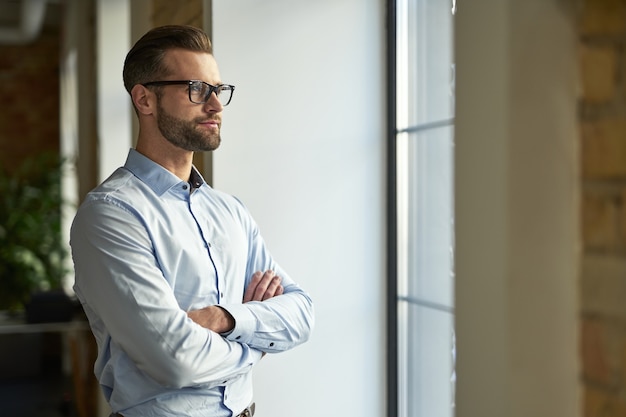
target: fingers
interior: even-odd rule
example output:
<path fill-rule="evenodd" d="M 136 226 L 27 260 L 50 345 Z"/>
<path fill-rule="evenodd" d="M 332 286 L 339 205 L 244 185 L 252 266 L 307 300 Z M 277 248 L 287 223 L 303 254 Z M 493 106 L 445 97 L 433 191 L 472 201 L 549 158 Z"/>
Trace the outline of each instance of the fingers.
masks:
<path fill-rule="evenodd" d="M 243 302 L 254 301 L 263 301 L 278 295 L 283 294 L 284 289 L 281 284 L 282 279 L 271 270 L 268 270 L 264 272 L 258 271 L 254 273 L 250 282 L 244 294 Z"/>
<path fill-rule="evenodd" d="M 278 276 L 274 275 L 271 280 L 268 286 L 261 297 L 263 301 L 273 297 L 280 294 L 278 292 L 282 293 L 282 287 L 281 283 L 282 279 Z M 257 287 L 257 294 L 261 293 Z"/>
<path fill-rule="evenodd" d="M 251 281 L 245 291 L 243 301 L 245 303 L 251 301 L 253 301 L 253 298 L 255 294 L 256 289 L 264 274 L 262 272 L 258 271 L 253 274 Z"/>

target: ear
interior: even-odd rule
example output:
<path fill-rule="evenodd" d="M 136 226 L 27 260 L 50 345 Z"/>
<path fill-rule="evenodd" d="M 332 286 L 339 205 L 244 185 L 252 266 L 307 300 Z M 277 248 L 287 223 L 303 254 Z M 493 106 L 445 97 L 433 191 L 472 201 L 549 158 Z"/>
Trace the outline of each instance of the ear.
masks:
<path fill-rule="evenodd" d="M 136 84 L 131 90 L 130 94 L 134 105 L 139 113 L 146 115 L 153 113 L 156 107 L 156 98 L 155 94 L 141 84 Z"/>

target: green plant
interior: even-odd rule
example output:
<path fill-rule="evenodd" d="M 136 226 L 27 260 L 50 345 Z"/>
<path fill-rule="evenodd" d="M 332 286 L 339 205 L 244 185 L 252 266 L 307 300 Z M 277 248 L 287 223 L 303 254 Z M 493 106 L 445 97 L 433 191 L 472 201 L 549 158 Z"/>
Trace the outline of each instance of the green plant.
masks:
<path fill-rule="evenodd" d="M 61 288 L 63 277 L 66 272 L 65 262 L 67 254 L 61 231 L 61 208 L 62 204 L 61 185 L 61 162 L 57 156 L 46 153 L 27 159 L 16 172 L 10 173 L 0 167 L 0 309 L 16 310 L 22 308 L 29 301 L 30 295 L 34 292 Z"/>

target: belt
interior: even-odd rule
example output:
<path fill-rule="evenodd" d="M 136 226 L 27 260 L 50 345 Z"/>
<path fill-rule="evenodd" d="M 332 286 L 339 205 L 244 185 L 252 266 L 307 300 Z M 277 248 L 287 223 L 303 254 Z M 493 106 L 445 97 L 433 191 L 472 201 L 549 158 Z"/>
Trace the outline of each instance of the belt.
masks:
<path fill-rule="evenodd" d="M 255 412 L 255 403 L 253 403 L 249 406 L 239 414 L 233 417 L 250 417 L 254 416 Z M 109 416 L 111 417 L 123 417 L 123 415 L 118 413 L 114 413 Z"/>

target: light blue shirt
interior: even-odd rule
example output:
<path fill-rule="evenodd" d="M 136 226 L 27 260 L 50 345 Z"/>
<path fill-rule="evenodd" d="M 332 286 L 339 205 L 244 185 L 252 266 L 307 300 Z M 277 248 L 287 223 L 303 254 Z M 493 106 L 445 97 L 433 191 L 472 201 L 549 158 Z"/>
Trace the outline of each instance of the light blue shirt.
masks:
<path fill-rule="evenodd" d="M 216 417 L 236 415 L 252 402 L 252 370 L 264 352 L 273 353 L 288 350 L 307 340 L 313 327 L 313 306 L 310 298 L 271 257 L 253 219 L 240 201 L 207 185 L 194 167 L 191 177 L 195 189 L 191 193 L 189 184 L 131 148 L 124 167 L 118 169 L 98 187 L 89 193 L 77 213 L 71 229 L 71 244 L 76 276 L 74 289 L 84 308 L 98 345 L 98 355 L 94 369 L 102 390 L 113 411 L 129 417 L 164 416 Z M 242 303 L 244 291 L 254 272 L 272 269 L 282 278 L 285 294 L 260 302 Z M 187 311 L 217 304 L 230 312 L 235 319 L 235 327 L 226 337 L 201 327 L 188 318 Z"/>

